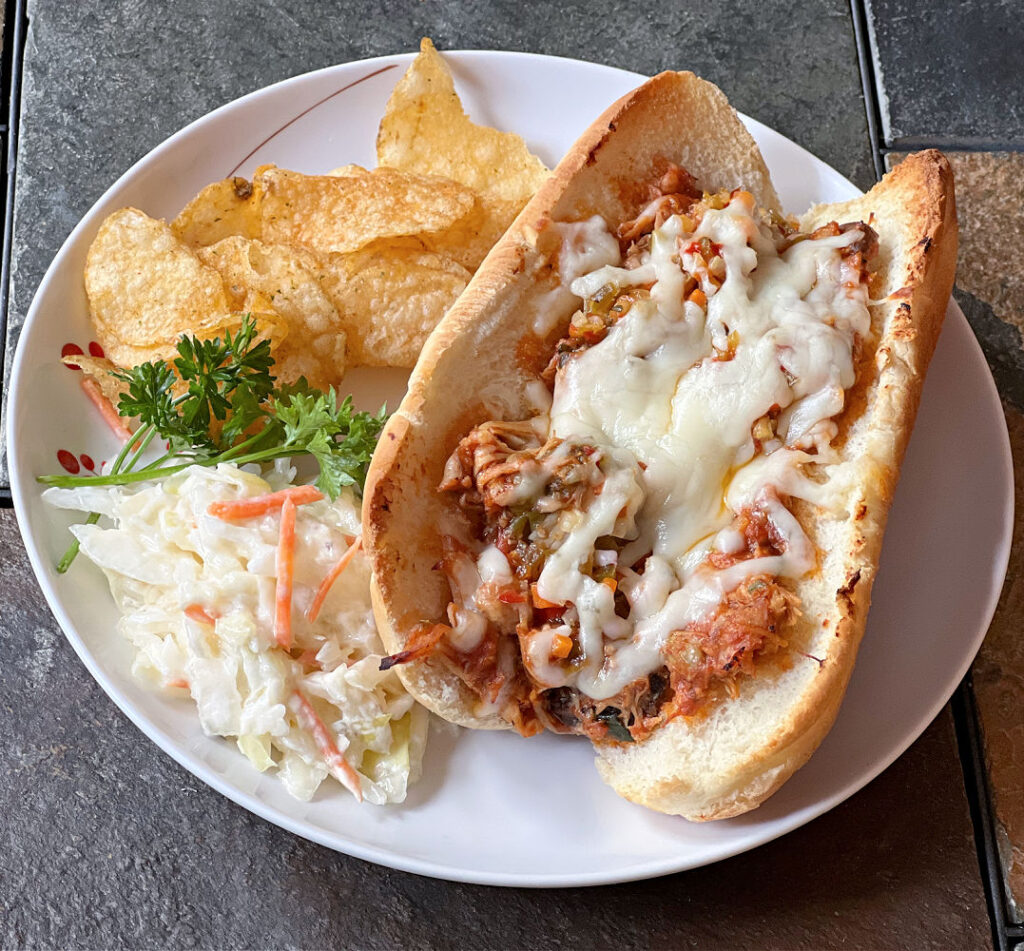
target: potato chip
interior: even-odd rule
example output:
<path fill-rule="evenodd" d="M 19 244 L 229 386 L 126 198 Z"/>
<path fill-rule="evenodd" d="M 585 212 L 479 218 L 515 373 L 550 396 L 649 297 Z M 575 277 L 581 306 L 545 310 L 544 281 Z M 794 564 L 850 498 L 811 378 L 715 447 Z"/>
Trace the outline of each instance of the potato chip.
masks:
<path fill-rule="evenodd" d="M 104 357 L 95 357 L 89 354 L 73 354 L 62 358 L 62 362 L 69 367 L 80 369 L 84 375 L 95 381 L 104 397 L 116 408 L 118 406 L 121 394 L 128 392 L 128 384 L 114 377 L 110 371 L 120 368 L 110 360 Z"/>
<path fill-rule="evenodd" d="M 456 262 L 440 254 L 379 242 L 371 248 L 347 254 L 331 254 L 322 263 L 321 282 L 337 308 L 348 339 L 348 354 L 351 365 L 408 367 L 414 366 L 425 339 L 469 281 L 470 273 Z"/>
<path fill-rule="evenodd" d="M 201 337 L 212 337 L 231 320 L 229 305 L 219 273 L 201 263 L 192 250 L 176 237 L 165 222 L 151 218 L 135 208 L 117 210 L 103 222 L 89 250 L 85 270 L 85 285 L 97 338 L 109 358 L 121 366 L 135 365 L 143 353 L 172 350 L 181 334 L 188 332 Z"/>
<path fill-rule="evenodd" d="M 481 196 L 477 222 L 462 226 L 461 233 L 434 245 L 440 250 L 451 252 L 462 243 L 463 250 L 459 259 L 466 267 L 475 268 L 489 248 L 548 176 L 548 168 L 530 152 L 521 136 L 474 124 L 464 112 L 448 67 L 428 38 L 422 39 L 420 52 L 392 93 L 379 128 L 376 151 L 380 165 L 416 173 L 442 176 L 466 185 Z"/>
<path fill-rule="evenodd" d="M 289 381 L 302 374 L 319 387 L 340 382 L 348 355 L 359 366 L 412 366 L 427 334 L 465 286 L 477 266 L 548 172 L 519 136 L 472 124 L 461 107 L 449 70 L 427 38 L 418 57 L 393 92 L 378 135 L 378 157 L 383 167 L 371 170 L 354 165 L 341 166 L 324 175 L 305 175 L 267 165 L 257 169 L 251 182 L 236 176 L 203 188 L 169 226 L 131 208 L 115 213 L 101 227 L 87 257 L 86 284 L 96 335 L 113 361 L 124 366 L 173 357 L 177 340 L 184 332 L 208 339 L 239 328 L 245 312 L 255 316 L 260 335 L 270 340 L 279 378 Z"/>
<path fill-rule="evenodd" d="M 247 238 L 259 238 L 261 229 L 260 207 L 261 195 L 258 187 L 240 176 L 213 183 L 204 188 L 179 214 L 171 224 L 171 229 L 177 237 L 192 247 L 208 246 L 228 236 L 237 235 Z"/>
<path fill-rule="evenodd" d="M 351 177 L 361 177 L 371 174 L 368 170 L 356 165 L 344 165 L 336 168 L 326 173 L 329 176 L 350 178 Z"/>
<path fill-rule="evenodd" d="M 234 310 L 268 313 L 261 327 L 271 338 L 275 359 L 275 375 L 287 383 L 304 375 L 311 385 L 320 388 L 339 384 L 345 370 L 346 339 L 337 310 L 317 279 L 318 262 L 314 256 L 305 251 L 232 236 L 197 252 L 202 261 L 220 272 Z"/>
<path fill-rule="evenodd" d="M 269 243 L 300 246 L 320 254 L 352 252 L 376 239 L 440 231 L 467 215 L 473 207 L 475 198 L 470 190 L 454 182 L 387 169 L 376 169 L 363 174 L 310 176 L 269 167 L 257 173 L 256 180 L 263 191 L 262 210 L 262 238 Z"/>
<path fill-rule="evenodd" d="M 508 228 L 521 208 L 521 204 L 479 197 L 471 213 L 443 231 L 421 236 L 421 244 L 424 248 L 450 257 L 471 272 L 475 271 L 492 247 Z"/>

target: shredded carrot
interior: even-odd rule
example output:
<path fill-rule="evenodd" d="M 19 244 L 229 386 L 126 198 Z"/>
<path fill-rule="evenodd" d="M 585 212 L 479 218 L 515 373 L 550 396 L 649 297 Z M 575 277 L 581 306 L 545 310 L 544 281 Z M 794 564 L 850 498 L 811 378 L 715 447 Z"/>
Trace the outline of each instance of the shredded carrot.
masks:
<path fill-rule="evenodd" d="M 562 659 L 568 657 L 572 650 L 573 642 L 569 636 L 557 634 L 552 637 L 551 655 L 553 658 Z"/>
<path fill-rule="evenodd" d="M 275 601 L 275 623 L 274 627 L 276 642 L 283 648 L 290 649 L 292 642 L 291 617 L 293 579 L 294 574 L 295 525 L 296 507 L 291 498 L 286 497 L 282 505 L 279 543 L 277 553 L 277 575 Z"/>
<path fill-rule="evenodd" d="M 288 499 L 295 506 L 321 500 L 324 495 L 313 485 L 304 485 L 286 489 L 260 496 L 245 499 L 216 501 L 210 504 L 207 510 L 210 515 L 225 520 L 238 520 L 260 516 L 281 508 Z"/>
<path fill-rule="evenodd" d="M 109 400 L 104 395 L 98 384 L 91 378 L 83 376 L 80 384 L 83 390 L 90 400 L 99 411 L 103 419 L 122 443 L 127 442 L 133 435 Z"/>
<path fill-rule="evenodd" d="M 533 607 L 542 609 L 560 607 L 557 603 L 549 601 L 541 596 L 538 591 L 538 587 L 535 581 L 530 587 Z"/>
<path fill-rule="evenodd" d="M 314 739 L 332 774 L 361 802 L 363 798 L 358 774 L 342 755 L 329 731 L 307 698 L 298 689 L 293 695 L 292 707 L 301 725 L 312 733 Z"/>
<path fill-rule="evenodd" d="M 362 540 L 360 536 L 350 543 L 349 547 L 330 571 L 321 583 L 311 604 L 306 613 L 307 618 L 311 622 L 315 621 L 333 584 L 361 548 Z"/>
<path fill-rule="evenodd" d="M 184 610 L 184 614 L 190 619 L 194 621 L 212 626 L 215 624 L 216 618 L 208 612 L 199 604 L 190 604 Z"/>
<path fill-rule="evenodd" d="M 507 588 L 499 593 L 498 600 L 505 604 L 520 604 L 526 602 L 526 597 L 522 592 L 513 588 Z"/>
<path fill-rule="evenodd" d="M 691 292 L 691 293 L 687 299 L 702 308 L 707 308 L 707 299 L 706 295 L 702 289 L 697 288 Z"/>

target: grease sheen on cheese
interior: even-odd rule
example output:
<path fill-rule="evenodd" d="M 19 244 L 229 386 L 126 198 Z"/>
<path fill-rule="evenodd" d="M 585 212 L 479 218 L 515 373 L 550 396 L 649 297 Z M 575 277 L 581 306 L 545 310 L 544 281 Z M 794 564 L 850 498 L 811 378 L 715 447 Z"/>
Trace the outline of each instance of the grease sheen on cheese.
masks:
<path fill-rule="evenodd" d="M 560 271 L 578 297 L 592 296 L 603 286 L 654 285 L 600 341 L 567 361 L 556 378 L 547 435 L 598 447 L 604 488 L 546 562 L 537 585 L 542 598 L 571 606 L 565 616 L 577 621 L 584 662 L 571 670 L 550 662 L 551 641 L 561 627 L 533 631 L 523 657 L 534 676 L 546 686 L 570 685 L 599 701 L 661 667 L 667 637 L 713 611 L 731 590 L 757 573 L 795 580 L 815 568 L 816 554 L 801 527 L 779 498 L 790 496 L 826 505 L 825 489 L 802 474 L 803 464 L 833 460 L 834 417 L 842 411 L 845 391 L 854 383 L 854 342 L 870 330 L 866 288 L 838 252 L 863 236 L 860 230 L 795 243 L 779 254 L 768 231 L 756 220 L 749 196 L 738 192 L 724 209 L 706 211 L 695 233 L 686 234 L 682 217 L 673 216 L 657 229 L 639 267 L 623 268 L 613 239 L 600 219 L 556 226 L 563 237 Z M 705 560 L 710 550 L 734 551 L 743 544 L 732 524 L 735 514 L 755 505 L 765 512 L 784 542 L 784 553 L 715 570 Z M 608 534 L 627 541 L 618 563 L 627 566 L 648 555 L 643 575 L 626 569 L 619 585 L 631 605 L 628 619 L 616 615 L 613 592 L 583 570 L 593 556 L 597 539 Z M 696 267 L 689 243 L 705 236 L 720 247 L 726 270 L 720 287 Z M 750 430 L 776 404 L 781 409 L 771 453 L 758 452 Z M 684 270 L 697 275 L 708 301 L 706 310 L 683 299 Z M 538 493 L 540 482 L 532 478 L 520 486 L 519 497 Z M 731 340 L 735 346 L 731 359 L 721 358 Z"/>

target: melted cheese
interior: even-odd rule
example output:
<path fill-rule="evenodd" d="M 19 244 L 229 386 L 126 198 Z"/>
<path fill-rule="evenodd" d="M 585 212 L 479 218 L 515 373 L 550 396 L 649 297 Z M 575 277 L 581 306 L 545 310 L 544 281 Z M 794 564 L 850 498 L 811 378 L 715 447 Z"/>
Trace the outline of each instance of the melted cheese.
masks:
<path fill-rule="evenodd" d="M 611 265 L 617 265 L 621 259 L 618 241 L 610 234 L 603 219 L 596 215 L 581 222 L 554 222 L 549 226 L 562 238 L 558 256 L 559 272 L 563 286 L 570 287 L 578 278 Z"/>
<path fill-rule="evenodd" d="M 537 336 L 545 338 L 565 315 L 562 300 L 571 297 L 567 290 L 580 277 L 610 265 L 617 265 L 621 258 L 618 241 L 609 232 L 601 216 L 593 216 L 587 220 L 576 222 L 553 222 L 548 226 L 561 239 L 557 257 L 559 276 L 559 284 L 548 292 L 535 310 L 532 329 Z"/>
<path fill-rule="evenodd" d="M 778 499 L 780 494 L 834 507 L 831 492 L 802 474 L 803 463 L 832 461 L 833 418 L 843 410 L 845 390 L 854 383 L 854 340 L 870 330 L 866 288 L 846 268 L 839 251 L 862 236 L 855 228 L 837 236 L 799 241 L 779 255 L 769 233 L 754 219 L 748 197 L 741 194 L 722 209 L 706 211 L 695 234 L 687 234 L 678 215 L 658 228 L 639 268 L 621 269 L 614 238 L 594 221 L 558 226 L 563 237 L 561 271 L 576 296 L 589 297 L 605 286 L 652 285 L 649 298 L 638 300 L 603 340 L 568 361 L 557 376 L 548 422 L 550 436 L 599 447 L 604 486 L 546 562 L 537 585 L 542 598 L 572 607 L 585 660 L 572 670 L 549 660 L 552 631 L 536 632 L 527 648 L 527 664 L 546 686 L 572 685 L 594 699 L 605 699 L 661 666 L 667 637 L 716 609 L 726 594 L 756 573 L 796 579 L 815 568 L 816 554 L 797 520 Z M 731 526 L 735 514 L 756 504 L 765 513 L 784 542 L 784 553 L 715 570 L 705 561 L 709 550 L 740 551 L 744 540 Z M 648 555 L 643 575 L 626 570 L 620 586 L 630 605 L 628 619 L 616 615 L 613 592 L 587 574 L 597 539 L 607 534 L 627 541 L 619 562 L 627 566 Z M 720 287 L 687 249 L 704 236 L 719 246 L 726 273 Z M 777 436 L 758 454 L 751 427 L 777 405 Z M 696 275 L 708 299 L 707 310 L 683 300 L 685 270 Z M 735 342 L 733 359 L 719 359 L 729 340 Z M 523 487 L 523 496 L 539 490 L 540 478 Z"/>

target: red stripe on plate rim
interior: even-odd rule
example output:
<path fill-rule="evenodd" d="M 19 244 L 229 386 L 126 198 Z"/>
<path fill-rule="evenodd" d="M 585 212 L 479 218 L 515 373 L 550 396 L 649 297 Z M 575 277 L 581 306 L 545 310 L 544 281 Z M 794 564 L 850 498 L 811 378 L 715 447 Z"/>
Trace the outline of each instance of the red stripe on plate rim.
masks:
<path fill-rule="evenodd" d="M 397 64 L 391 64 L 382 67 L 351 82 L 345 86 L 324 97 L 301 112 L 268 136 L 251 150 L 246 156 L 242 158 L 230 172 L 225 177 L 229 178 L 235 175 L 240 168 L 257 152 L 283 131 L 315 109 L 340 94 L 370 79 L 395 68 Z"/>

